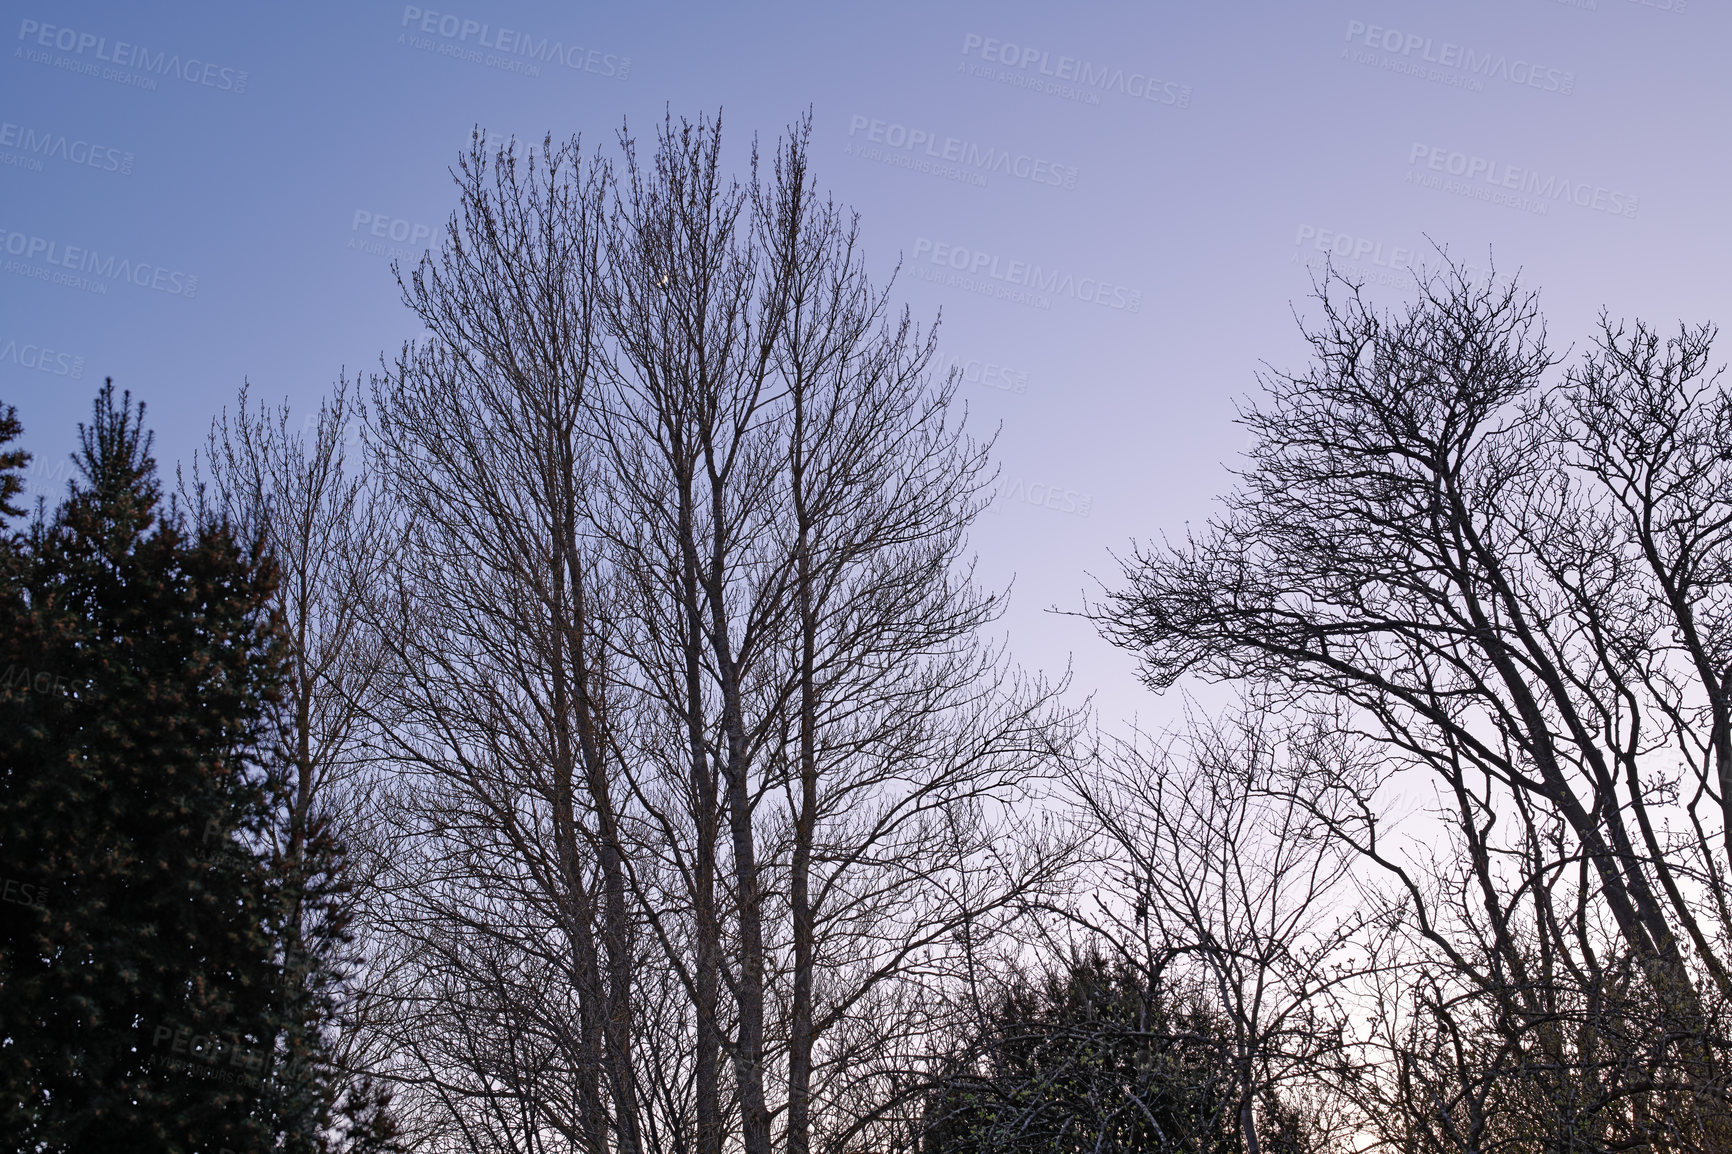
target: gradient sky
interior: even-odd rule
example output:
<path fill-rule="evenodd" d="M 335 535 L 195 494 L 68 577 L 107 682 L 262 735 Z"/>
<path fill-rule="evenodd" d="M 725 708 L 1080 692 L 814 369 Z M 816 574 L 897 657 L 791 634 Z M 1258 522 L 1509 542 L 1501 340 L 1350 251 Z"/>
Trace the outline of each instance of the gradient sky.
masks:
<path fill-rule="evenodd" d="M 1430 238 L 1480 266 L 1488 254 L 1540 290 L 1556 346 L 1581 348 L 1599 309 L 1662 323 L 1732 319 L 1726 226 L 1732 15 L 1705 0 L 1318 0 L 1302 3 L 560 5 L 532 3 L 126 5 L 29 1 L 7 5 L 0 92 L 0 400 L 17 405 L 36 464 L 34 491 L 58 493 L 78 422 L 105 374 L 146 400 L 165 472 L 187 459 L 245 376 L 259 396 L 309 408 L 343 368 L 365 370 L 417 330 L 400 304 L 389 259 L 416 255 L 455 205 L 448 170 L 473 127 L 539 141 L 546 132 L 607 144 L 623 121 L 647 137 L 661 115 L 722 111 L 734 160 L 812 107 L 817 179 L 860 212 L 872 263 L 885 274 L 901 259 L 899 295 L 923 318 L 943 310 L 943 356 L 964 366 L 973 428 L 999 432 L 1002 498 L 976 531 L 983 580 L 1016 585 L 1006 630 L 1022 664 L 1056 672 L 1074 655 L 1079 690 L 1096 693 L 1107 716 L 1166 713 L 1131 682 L 1132 662 L 1050 607 L 1075 610 L 1118 550 L 1206 518 L 1245 436 L 1232 422 L 1234 401 L 1255 392 L 1259 365 L 1302 366 L 1294 309 L 1306 313 L 1310 271 L 1330 248 L 1392 303 Z"/>

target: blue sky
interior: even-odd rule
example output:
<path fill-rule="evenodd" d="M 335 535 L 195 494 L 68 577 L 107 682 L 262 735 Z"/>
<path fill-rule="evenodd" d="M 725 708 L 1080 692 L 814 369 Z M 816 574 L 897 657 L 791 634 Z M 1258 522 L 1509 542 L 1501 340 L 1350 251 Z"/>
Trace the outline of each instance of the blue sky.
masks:
<path fill-rule="evenodd" d="M 943 357 L 963 366 L 974 427 L 999 428 L 1002 500 L 976 532 L 983 579 L 1017 584 L 1007 625 L 1012 652 L 1030 667 L 1075 670 L 1109 713 L 1150 712 L 1124 658 L 1048 606 L 1074 609 L 1116 551 L 1207 516 L 1244 438 L 1231 417 L 1263 361 L 1297 368 L 1302 352 L 1293 318 L 1326 251 L 1392 303 L 1432 239 L 1480 265 L 1490 256 L 1540 289 L 1556 345 L 1581 347 L 1599 310 L 1669 323 L 1730 318 L 1726 216 L 1732 16 L 1699 0 L 1324 0 L 1293 4 L 924 4 L 564 5 L 528 3 L 124 5 L 26 2 L 8 5 L 0 76 L 0 400 L 17 405 L 46 492 L 105 374 L 147 400 L 164 468 L 186 459 L 245 376 L 260 396 L 311 406 L 341 370 L 365 370 L 416 330 L 399 303 L 389 260 L 418 253 L 455 203 L 447 171 L 473 128 L 538 140 L 547 132 L 606 144 L 623 122 L 647 134 L 662 115 L 722 111 L 735 159 L 812 107 L 817 178 L 860 212 L 871 258 L 920 317 L 943 312 Z"/>

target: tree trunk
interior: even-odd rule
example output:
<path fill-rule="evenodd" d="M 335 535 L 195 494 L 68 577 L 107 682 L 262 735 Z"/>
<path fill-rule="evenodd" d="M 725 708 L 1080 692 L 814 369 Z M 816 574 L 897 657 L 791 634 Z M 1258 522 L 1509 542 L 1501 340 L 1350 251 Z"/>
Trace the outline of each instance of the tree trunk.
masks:
<path fill-rule="evenodd" d="M 695 1092 L 696 1154 L 721 1154 L 724 1139 L 720 1095 L 721 1036 L 717 1018 L 721 945 L 720 925 L 715 903 L 716 848 L 719 829 L 717 787 L 705 746 L 702 692 L 703 663 L 701 651 L 702 621 L 699 597 L 691 467 L 689 461 L 682 461 L 678 485 L 682 607 L 685 615 L 684 660 L 687 732 L 695 829 L 693 910 L 696 936 L 694 967 L 694 1015 L 696 1019 Z"/>
<path fill-rule="evenodd" d="M 805 483 L 803 390 L 797 384 L 793 390 L 794 416 L 792 486 L 797 525 L 796 580 L 800 631 L 798 767 L 799 785 L 790 878 L 790 897 L 794 961 L 788 1068 L 788 1117 L 786 1143 L 787 1154 L 808 1154 L 810 1147 L 810 1102 L 814 1025 L 813 1021 L 814 915 L 810 899 L 810 873 L 817 805 L 815 648 L 816 624 L 813 600 L 810 514 L 806 503 Z"/>

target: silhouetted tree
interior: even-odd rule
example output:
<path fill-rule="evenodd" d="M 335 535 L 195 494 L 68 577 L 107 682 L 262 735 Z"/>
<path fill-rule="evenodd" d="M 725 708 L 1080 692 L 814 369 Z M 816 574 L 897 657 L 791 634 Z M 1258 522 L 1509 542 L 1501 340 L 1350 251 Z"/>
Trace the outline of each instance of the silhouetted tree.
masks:
<path fill-rule="evenodd" d="M 993 1152 L 1099 1151 L 1103 1154 L 1222 1154 L 1244 1150 L 1233 1027 L 1199 997 L 1164 988 L 1160 974 L 1090 953 L 1035 980 L 1016 979 L 989 1010 L 967 1046 L 927 1095 L 921 1148 L 924 1154 L 987 1154 Z M 1305 1120 L 1270 1096 L 1263 1104 L 1263 1151 L 1296 1152 L 1312 1150 Z"/>
<path fill-rule="evenodd" d="M 32 528 L 0 621 L 11 675 L 0 701 L 0 874 L 36 884 L 35 903 L 0 905 L 0 1078 L 5 1132 L 13 1148 L 36 1150 L 268 1150 L 294 1121 L 273 1060 L 281 1025 L 280 900 L 260 850 L 269 824 L 269 780 L 261 760 L 282 678 L 281 646 L 267 608 L 275 573 L 266 559 L 217 523 L 192 526 L 162 505 L 142 409 L 108 383 L 97 396 L 92 424 L 80 427 L 79 478 L 55 514 Z"/>
<path fill-rule="evenodd" d="M 1441 986 L 1428 1012 L 1441 1049 L 1519 1062 L 1553 1115 L 1539 1129 L 1555 1149 L 1727 1148 L 1732 1128 L 1726 1099 L 1732 871 L 1732 441 L 1732 401 L 1708 365 L 1712 329 L 1682 327 L 1673 337 L 1605 322 L 1582 364 L 1558 375 L 1535 297 L 1508 280 L 1477 280 L 1447 260 L 1404 310 L 1383 314 L 1339 278 L 1324 285 L 1309 368 L 1265 377 L 1266 396 L 1242 415 L 1256 442 L 1222 514 L 1182 542 L 1141 550 L 1098 617 L 1109 637 L 1143 656 L 1146 681 L 1162 689 L 1188 673 L 1272 685 L 1276 708 L 1311 711 L 1364 741 L 1368 756 L 1312 781 L 1320 817 L 1393 886 L 1389 924 L 1408 936 Z M 1450 841 L 1429 856 L 1393 838 L 1386 822 L 1390 782 L 1412 768 L 1437 785 L 1439 829 Z M 1455 1078 L 1467 1105 L 1496 1078 Z"/>
<path fill-rule="evenodd" d="M 1238 1102 L 1234 1128 L 1248 1154 L 1267 1154 L 1285 1115 L 1271 1106 L 1317 1086 L 1350 1059 L 1345 994 L 1383 963 L 1352 882 L 1356 856 L 1321 815 L 1307 780 L 1333 773 L 1342 751 L 1331 730 L 1279 722 L 1254 695 L 1229 716 L 1192 724 L 1169 742 L 1123 741 L 1107 745 L 1070 775 L 1081 806 L 1076 821 L 1096 835 L 1094 859 L 1103 863 L 1100 883 L 1070 912 L 1121 965 L 1141 965 L 1206 995 L 1223 1037 L 1222 1076 Z M 1310 1134 L 1320 1137 L 1335 1119 L 1317 1118 Z"/>
<path fill-rule="evenodd" d="M 406 303 L 431 333 L 386 364 L 374 387 L 374 459 L 402 536 L 378 615 L 390 663 L 381 729 L 401 778 L 389 908 L 403 1012 L 390 1034 L 425 1108 L 457 1143 L 508 1150 L 529 1129 L 571 1149 L 724 1151 L 844 1149 L 875 1141 L 911 1099 L 878 1091 L 926 1059 L 932 1009 L 966 966 L 967 935 L 990 940 L 1016 917 L 1018 899 L 1051 880 L 1060 856 L 1030 834 L 1032 800 L 1069 736 L 1051 686 L 1019 682 L 983 635 L 1002 603 L 971 580 L 965 534 L 984 503 L 988 451 L 962 431 L 956 380 L 933 373 L 934 340 L 867 279 L 852 216 L 814 191 L 802 123 L 746 181 L 726 176 L 717 125 L 667 120 L 643 155 L 623 136 L 620 170 L 550 138 L 534 151 L 475 140 L 455 172 L 461 201 L 438 252 L 400 275 Z"/>
<path fill-rule="evenodd" d="M 21 474 L 29 462 L 30 454 L 24 450 L 13 448 L 0 453 L 0 516 L 11 517 L 19 516 L 22 511 L 11 503 L 23 490 L 24 480 Z M 0 415 L 0 446 L 4 446 L 17 439 L 21 435 L 22 427 L 17 417 L 15 407 L 8 404 Z"/>
<path fill-rule="evenodd" d="M 390 1149 L 399 1129 L 390 1112 L 391 1085 L 370 1075 L 379 1055 L 365 1052 L 370 1033 L 352 1026 L 377 1005 L 354 938 L 357 912 L 367 893 L 368 856 L 352 854 L 364 834 L 372 783 L 366 768 L 373 686 L 380 663 L 379 644 L 367 627 L 367 600 L 376 593 L 385 540 L 378 502 L 350 450 L 359 421 L 346 379 L 299 431 L 292 426 L 288 406 L 253 405 L 243 384 L 235 413 L 213 422 L 202 461 L 195 460 L 190 496 L 203 518 L 227 521 L 242 538 L 259 540 L 278 574 L 270 605 L 280 621 L 287 660 L 282 703 L 269 747 L 273 813 L 267 857 L 283 902 L 281 951 L 286 963 L 283 1053 L 300 1075 L 305 1134 L 324 1134 L 336 1111 L 343 1115 L 338 1149 Z"/>

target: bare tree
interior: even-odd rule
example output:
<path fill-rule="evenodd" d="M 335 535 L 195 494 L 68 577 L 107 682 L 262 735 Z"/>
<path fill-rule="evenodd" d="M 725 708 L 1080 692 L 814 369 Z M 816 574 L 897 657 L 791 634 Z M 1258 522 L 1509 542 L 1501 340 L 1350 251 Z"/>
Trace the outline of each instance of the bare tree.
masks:
<path fill-rule="evenodd" d="M 632 932 L 606 748 L 611 717 L 605 670 L 605 582 L 582 541 L 593 473 L 584 421 L 597 358 L 596 303 L 604 166 L 583 159 L 576 141 L 527 153 L 492 149 L 478 133 L 456 174 L 462 200 L 437 259 L 428 257 L 403 280 L 404 300 L 433 334 L 388 365 L 376 385 L 378 465 L 403 530 L 385 641 L 393 659 L 392 697 L 384 715 L 393 757 L 427 784 L 417 803 L 416 864 L 449 855 L 443 887 L 400 876 L 401 925 L 417 926 L 429 983 L 473 981 L 472 996 L 497 999 L 515 982 L 512 1011 L 533 1011 L 556 973 L 576 1007 L 575 1029 L 547 1020 L 546 1054 L 528 1062 L 505 1046 L 452 1055 L 483 1100 L 500 1078 L 523 1113 L 496 1126 L 493 1141 L 505 1148 L 538 1148 L 537 1128 L 551 1125 L 587 1150 L 641 1148 L 630 1027 Z M 470 918 L 494 882 L 503 886 L 496 918 Z M 446 1074 L 426 1068 L 430 1085 Z"/>
<path fill-rule="evenodd" d="M 273 855 L 288 897 L 286 965 L 296 1020 L 332 1019 L 340 1025 L 333 1053 L 345 1083 L 336 1107 L 353 1140 L 390 1126 L 390 1095 L 369 1073 L 378 1055 L 367 1054 L 367 1034 L 354 1024 L 371 1012 L 371 999 L 359 972 L 365 959 L 349 946 L 369 884 L 369 859 L 361 851 L 370 786 L 365 764 L 367 709 L 379 673 L 378 652 L 364 613 L 389 549 L 378 497 L 351 451 L 357 444 L 360 423 L 350 381 L 340 377 L 332 395 L 296 429 L 288 405 L 253 405 L 243 382 L 232 421 L 226 411 L 212 423 L 202 459 L 194 455 L 191 484 L 181 480 L 186 497 L 209 515 L 226 517 L 241 536 L 261 540 L 281 574 L 273 600 L 289 643 L 288 697 L 274 755 L 285 770 Z"/>
<path fill-rule="evenodd" d="M 1664 347 L 1642 328 L 1633 340 L 1608 327 L 1584 368 L 1557 382 L 1535 299 L 1512 283 L 1475 283 L 1455 265 L 1419 282 L 1419 301 L 1401 315 L 1380 316 L 1345 281 L 1326 284 L 1311 369 L 1266 376 L 1267 400 L 1243 413 L 1258 442 L 1223 515 L 1181 545 L 1141 551 L 1127 569 L 1128 585 L 1096 610 L 1109 637 L 1144 654 L 1149 683 L 1165 687 L 1189 671 L 1280 686 L 1279 704 L 1341 708 L 1380 751 L 1379 777 L 1408 766 L 1433 774 L 1468 873 L 1443 890 L 1380 837 L 1374 782 L 1343 804 L 1337 833 L 1388 871 L 1420 936 L 1558 1068 L 1575 1060 L 1562 1045 L 1555 990 L 1590 999 L 1610 989 L 1608 943 L 1634 964 L 1653 1022 L 1649 1085 L 1660 1095 L 1622 1115 L 1640 1140 L 1724 1144 L 1727 1123 L 1718 1011 L 1727 994 L 1719 861 L 1702 853 L 1721 838 L 1715 732 L 1724 525 L 1718 476 L 1728 449 L 1725 396 L 1703 376 L 1707 333 L 1689 330 Z M 1688 1118 L 1661 1119 L 1646 1113 L 1674 1083 L 1687 1088 Z M 1667 746 L 1682 757 L 1697 800 L 1681 806 Z"/>
<path fill-rule="evenodd" d="M 966 922 L 980 932 L 1053 873 L 1055 855 L 1023 852 L 1013 803 L 1062 756 L 1067 729 L 1046 686 L 1011 686 L 999 657 L 978 640 L 999 602 L 977 593 L 961 560 L 966 528 L 980 510 L 986 455 L 953 425 L 955 381 L 927 384 L 935 344 L 866 281 L 852 220 L 811 190 L 804 124 L 778 146 L 771 176 L 744 189 L 720 180 L 718 130 L 705 123 L 664 126 L 652 165 L 632 162 L 610 255 L 609 318 L 618 343 L 604 425 L 619 499 L 608 531 L 642 625 L 631 655 L 650 711 L 677 721 L 691 766 L 685 829 L 657 799 L 677 795 L 646 780 L 638 792 L 689 887 L 668 913 L 695 912 L 696 959 L 669 958 L 688 979 L 699 1019 L 719 1022 L 699 1039 L 699 1119 L 721 1117 L 704 1099 L 720 1081 L 702 1065 L 720 1048 L 732 1059 L 744 1150 L 768 1151 L 778 1113 L 789 1150 L 808 1151 L 817 1137 L 846 1142 L 864 1125 L 856 1084 L 908 1061 L 920 1014 L 890 1015 L 892 983 L 940 982 L 957 962 L 951 943 Z M 727 1037 L 711 991 L 718 976 L 734 1008 Z M 960 872 L 990 864 L 999 874 L 988 886 L 964 885 Z M 672 765 L 672 753 L 626 763 Z M 687 935 L 658 927 L 667 944 Z"/>
<path fill-rule="evenodd" d="M 319 408 L 296 428 L 288 405 L 254 407 L 243 383 L 232 422 L 227 411 L 211 427 L 202 461 L 195 455 L 191 483 L 181 483 L 190 502 L 235 525 L 240 536 L 260 540 L 281 573 L 272 601 L 288 638 L 288 692 L 275 760 L 285 769 L 273 858 L 287 895 L 286 964 L 295 1021 L 336 1020 L 340 1025 L 332 1052 L 341 1075 L 338 1124 L 354 1142 L 390 1140 L 390 1095 L 370 1074 L 380 1055 L 367 1052 L 371 1034 L 357 1027 L 375 1008 L 362 972 L 365 958 L 350 948 L 357 919 L 370 891 L 371 858 L 365 851 L 370 793 L 367 714 L 379 673 L 378 649 L 365 612 L 389 553 L 379 498 L 354 456 L 360 424 L 350 381 L 343 377 Z"/>
<path fill-rule="evenodd" d="M 966 941 L 992 939 L 1017 920 L 1020 900 L 1056 879 L 1064 846 L 1040 833 L 1028 802 L 1065 753 L 1073 725 L 1050 686 L 1018 680 L 982 635 L 1002 602 L 977 590 L 963 554 L 986 480 L 987 449 L 961 431 L 954 379 L 933 380 L 934 341 L 866 280 L 853 219 L 812 192 L 802 124 L 746 184 L 725 180 L 716 125 L 666 123 L 647 157 L 623 134 L 621 177 L 571 143 L 524 158 L 477 138 L 456 172 L 463 203 L 440 252 L 404 278 L 405 299 L 432 333 L 386 366 L 374 389 L 376 459 L 401 540 L 377 617 L 389 660 L 376 726 L 398 773 L 382 964 L 400 1012 L 387 1030 L 437 1142 L 500 1149 L 813 1150 L 904 1132 Z"/>
<path fill-rule="evenodd" d="M 1250 1154 L 1264 1150 L 1260 1136 L 1282 1125 L 1281 1098 L 1316 1089 L 1350 1059 L 1347 1003 L 1355 985 L 1378 965 L 1352 879 L 1356 856 L 1336 836 L 1311 781 L 1334 770 L 1337 747 L 1328 730 L 1278 721 L 1252 700 L 1225 720 L 1192 723 L 1179 737 L 1153 742 L 1139 734 L 1111 743 L 1071 776 L 1086 826 L 1097 833 L 1102 888 L 1073 917 L 1155 984 L 1194 992 L 1223 1022 L 1238 1139 Z"/>
<path fill-rule="evenodd" d="M 750 757 L 743 697 L 784 612 L 772 574 L 740 573 L 734 590 L 720 588 L 772 515 L 754 470 L 763 438 L 753 436 L 764 397 L 769 335 L 754 335 L 775 322 L 755 315 L 764 307 L 760 256 L 737 233 L 746 197 L 720 175 L 718 135 L 704 127 L 685 125 L 678 137 L 666 126 L 650 165 L 640 165 L 633 142 L 625 140 L 627 182 L 608 234 L 610 279 L 604 303 L 616 351 L 600 429 L 619 489 L 600 519 L 618 564 L 637 635 L 625 640 L 646 721 L 640 739 L 652 749 L 635 789 L 671 888 L 655 886 L 639 871 L 638 895 L 670 962 L 685 981 L 695 1015 L 695 1147 L 699 1154 L 720 1154 L 729 1107 L 723 1096 L 725 904 L 736 910 L 737 969 L 725 979 L 737 1019 L 729 1042 L 743 1143 L 749 1151 L 768 1143 L 770 1121 L 764 1086 L 765 947 L 749 784 L 743 767 Z M 731 888 L 723 874 L 730 855 L 736 877 Z"/>
<path fill-rule="evenodd" d="M 814 1105 L 831 1115 L 817 1133 L 836 1132 L 835 1100 L 864 1064 L 856 1048 L 825 1056 L 817 1049 L 843 1022 L 879 1020 L 882 1041 L 901 1031 L 921 1032 L 920 1021 L 885 1020 L 880 987 L 891 980 L 929 981 L 946 971 L 933 955 L 966 921 L 977 929 L 1041 888 L 1056 859 L 1017 856 L 1030 843 L 1015 834 L 1005 803 L 1030 796 L 1038 780 L 1065 761 L 1068 729 L 1047 687 L 1009 685 L 998 655 L 982 645 L 981 633 L 997 615 L 1001 598 L 977 592 L 964 559 L 965 531 L 982 506 L 988 447 L 970 443 L 952 418 L 957 380 L 926 386 L 937 334 L 916 332 L 906 312 L 892 320 L 885 291 L 874 291 L 862 267 L 856 222 L 810 187 L 806 122 L 777 151 L 773 177 L 754 205 L 759 239 L 787 289 L 773 366 L 781 397 L 787 517 L 778 542 L 791 561 L 797 646 L 788 670 L 795 721 L 772 750 L 771 772 L 785 782 L 791 967 L 786 1144 L 798 1154 L 811 1147 Z M 961 899 L 961 869 L 985 861 L 1004 867 L 998 884 Z"/>

